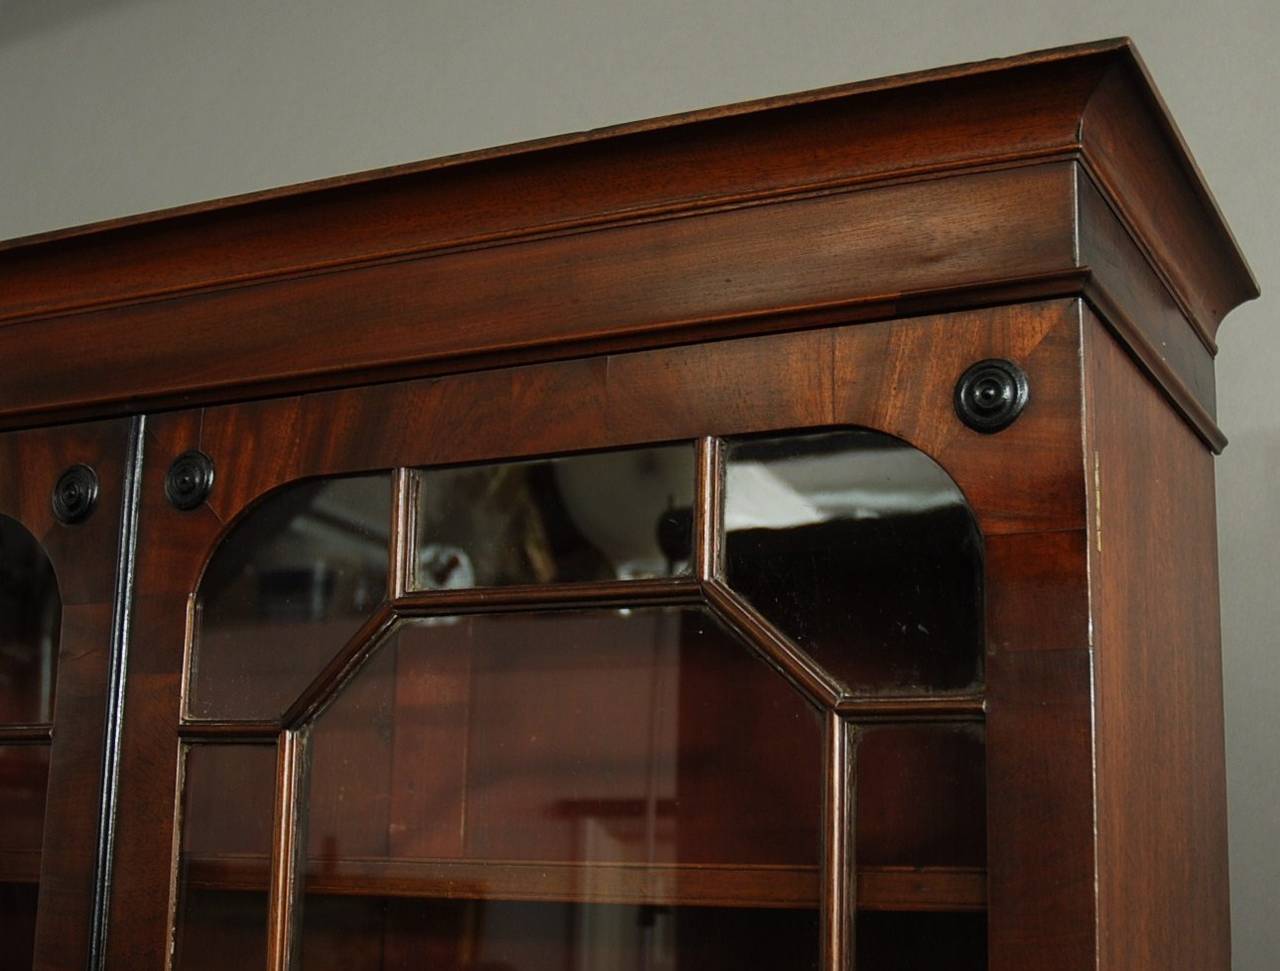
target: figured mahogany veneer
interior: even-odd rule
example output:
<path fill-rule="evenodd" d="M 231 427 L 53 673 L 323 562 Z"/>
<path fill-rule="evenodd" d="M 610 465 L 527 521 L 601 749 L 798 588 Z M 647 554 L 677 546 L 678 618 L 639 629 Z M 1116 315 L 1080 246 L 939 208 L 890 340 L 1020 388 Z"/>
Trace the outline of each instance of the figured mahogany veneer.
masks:
<path fill-rule="evenodd" d="M 466 966 L 481 905 L 497 905 L 496 941 L 515 965 L 555 965 L 573 906 L 634 907 L 681 928 L 689 966 L 956 967 L 1012 971 L 1226 971 L 1230 964 L 1212 455 L 1226 443 L 1215 421 L 1213 357 L 1221 318 L 1258 288 L 1133 47 L 1121 39 L 835 88 L 389 169 L 0 244 L 0 508 L 46 542 L 67 602 L 55 724 L 10 728 L 11 741 L 53 745 L 44 851 L 0 858 L 0 891 L 41 879 L 34 967 L 154 971 L 242 964 L 272 968 Z M 677 606 L 707 612 L 810 718 L 812 772 L 786 796 L 814 809 L 821 833 L 784 860 L 759 863 L 725 835 L 723 864 L 583 862 L 413 847 L 459 770 L 456 739 L 435 723 L 408 727 L 399 745 L 361 746 L 359 712 L 328 743 L 359 793 L 391 792 L 375 810 L 352 812 L 356 847 L 311 847 L 304 829 L 312 725 L 404 619 L 475 613 Z M 732 588 L 723 571 L 725 438 L 852 428 L 888 434 L 932 458 L 964 497 L 984 565 L 981 676 L 954 691 L 921 681 L 892 696 L 850 689 Z M 412 590 L 415 468 L 687 442 L 697 456 L 687 577 L 446 591 Z M 185 705 L 200 579 L 223 538 L 273 491 L 305 480 L 376 472 L 391 489 L 387 584 L 278 713 L 195 719 Z M 957 417 L 952 390 L 971 363 L 1004 357 L 1027 372 L 1031 400 L 1008 429 L 980 435 Z M 94 463 L 104 486 L 100 510 L 80 528 L 54 524 L 47 491 L 65 466 Z M 721 692 L 712 665 L 691 674 L 687 724 L 704 729 L 763 702 L 748 688 Z M 214 799 L 184 804 L 184 751 L 253 753 L 254 759 L 192 770 L 211 791 L 253 796 L 249 825 Z M 217 470 L 208 501 L 182 512 L 165 495 L 169 463 L 198 448 Z M 406 676 L 385 708 L 400 713 L 469 704 L 449 680 Z M 444 753 L 421 789 L 401 787 L 427 737 Z M 746 729 L 761 764 L 797 764 L 775 738 Z M 689 774 L 701 799 L 717 787 Z"/>
<path fill-rule="evenodd" d="M 1225 311 L 1258 291 L 1215 205 L 1130 44 L 1111 41 L 751 103 L 351 177 L 17 241 L 0 254 L 0 357 L 34 352 L 46 362 L 37 372 L 16 372 L 0 391 L 0 420 L 25 424 L 58 413 L 119 412 L 143 400 L 159 405 L 328 386 L 653 343 L 979 304 L 1019 297 L 1083 294 L 1096 304 L 1146 369 L 1215 449 L 1225 441 L 1213 423 L 1212 338 Z"/>
<path fill-rule="evenodd" d="M 107 835 L 100 812 L 109 716 L 108 688 L 118 647 L 117 545 L 124 511 L 132 435 L 130 421 L 117 419 L 63 428 L 0 433 L 0 513 L 17 521 L 40 541 L 54 568 L 63 602 L 53 723 L 17 728 L 0 726 L 0 742 L 49 746 L 49 772 L 43 831 L 43 851 L 0 854 L 0 883 L 40 883 L 34 945 L 38 967 L 84 967 L 89 958 L 100 891 L 99 870 L 104 854 L 101 842 Z M 97 508 L 85 522 L 70 528 L 56 521 L 49 498 L 54 484 L 65 469 L 80 462 L 95 467 L 101 486 Z M 16 934 L 6 943 L 16 958 L 24 945 Z"/>

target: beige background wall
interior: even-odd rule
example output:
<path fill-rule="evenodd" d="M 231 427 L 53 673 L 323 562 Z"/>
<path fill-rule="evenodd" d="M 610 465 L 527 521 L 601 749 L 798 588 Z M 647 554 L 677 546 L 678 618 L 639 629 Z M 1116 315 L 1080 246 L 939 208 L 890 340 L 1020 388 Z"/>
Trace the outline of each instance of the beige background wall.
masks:
<path fill-rule="evenodd" d="M 1268 294 L 1229 316 L 1220 335 L 1220 418 L 1233 443 L 1218 464 L 1236 969 L 1266 971 L 1280 965 L 1280 462 L 1280 198 L 1279 190 L 1280 6 L 1273 0 L 1180 2 L 1057 0 L 1053 3 L 793 0 L 647 0 L 625 3 L 614 0 L 434 0 L 0 0 L 0 238 L 518 140 L 824 85 L 1121 34 L 1134 36 Z"/>

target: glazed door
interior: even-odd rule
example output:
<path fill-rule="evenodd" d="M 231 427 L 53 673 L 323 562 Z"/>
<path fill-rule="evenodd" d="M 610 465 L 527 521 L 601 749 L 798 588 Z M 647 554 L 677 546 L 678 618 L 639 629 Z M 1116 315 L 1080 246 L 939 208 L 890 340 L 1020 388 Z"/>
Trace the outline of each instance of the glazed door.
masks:
<path fill-rule="evenodd" d="M 0 967 L 7 971 L 88 967 L 97 950 L 102 860 L 98 847 L 111 836 L 100 809 L 110 788 L 115 712 L 108 702 L 122 640 L 118 623 L 124 612 L 118 587 L 120 524 L 131 508 L 130 469 L 133 432 L 128 420 L 0 434 L 0 703 Z M 109 771 L 104 791 L 104 758 Z"/>
<path fill-rule="evenodd" d="M 1004 770 L 987 747 L 992 625 L 1006 641 L 1027 601 L 991 608 L 1006 536 L 1059 532 L 1041 490 L 1063 472 L 1052 449 L 1062 419 L 1052 380 L 1019 423 L 1000 436 L 978 436 L 954 416 L 954 379 L 976 358 L 1006 356 L 1043 378 L 1073 353 L 1069 303 L 550 363 L 149 418 L 111 917 L 112 968 L 570 969 L 988 967 L 988 898 L 1017 885 L 1011 869 L 988 872 L 988 777 Z M 906 393 L 892 364 L 944 327 L 954 344 Z M 989 480 L 993 465 L 1030 446 L 1040 458 L 998 494 Z M 1001 837 L 1005 854 L 1026 838 L 1015 823 Z"/>

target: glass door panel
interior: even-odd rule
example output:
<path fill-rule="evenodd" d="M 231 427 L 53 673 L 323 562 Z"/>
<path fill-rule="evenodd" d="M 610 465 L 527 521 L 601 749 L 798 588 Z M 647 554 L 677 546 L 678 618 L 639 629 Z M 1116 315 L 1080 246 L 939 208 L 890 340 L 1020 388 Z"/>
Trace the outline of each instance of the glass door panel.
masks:
<path fill-rule="evenodd" d="M 0 515 L 0 724 L 37 724 L 52 722 L 61 611 L 61 601 L 51 562 L 37 541 L 15 520 Z"/>
<path fill-rule="evenodd" d="M 302 481 L 274 490 L 243 513 L 214 549 L 196 594 L 183 747 L 185 771 L 174 968 L 210 968 L 210 954 L 234 954 L 237 965 L 320 969 L 620 969 L 817 968 L 831 867 L 845 865 L 823 849 L 827 826 L 844 826 L 852 845 L 857 952 L 865 967 L 925 967 L 947 952 L 964 968 L 985 961 L 985 755 L 982 721 L 982 539 L 959 489 L 933 461 L 893 437 L 848 429 L 670 445 Z M 826 762 L 831 732 L 849 732 L 850 770 Z M 890 944 L 899 933 L 949 941 L 941 950 Z M 842 771 L 855 795 L 844 808 L 832 791 Z M 955 719 L 940 716 L 929 695 L 945 696 Z"/>
<path fill-rule="evenodd" d="M 61 599 L 51 563 L 37 540 L 19 522 L 0 514 L 0 969 L 30 969 L 33 964 L 54 702 L 62 608 Z"/>
<path fill-rule="evenodd" d="M 307 481 L 287 486 L 263 499 L 235 523 L 208 563 L 197 594 L 188 701 L 189 717 L 225 719 L 275 719 L 382 601 L 386 593 L 391 501 L 390 479 L 386 474 Z"/>
<path fill-rule="evenodd" d="M 865 429 L 736 440 L 728 445 L 724 489 L 725 577 L 728 584 L 849 691 L 857 694 L 971 690 L 980 683 L 982 655 L 982 540 L 972 513 L 954 481 L 929 456 L 890 436 Z"/>
<path fill-rule="evenodd" d="M 689 967 L 692 953 L 703 954 L 702 968 L 739 967 L 752 940 L 800 967 L 816 952 L 822 782 L 820 718 L 816 709 L 701 608 L 660 607 L 441 617 L 404 621 L 310 728 L 302 943 L 303 967 L 323 967 L 324 942 L 335 925 L 363 928 L 370 944 L 356 967 L 379 968 L 386 924 L 408 921 L 422 950 L 446 966 Z M 715 955 L 701 941 L 707 934 L 717 943 Z"/>
<path fill-rule="evenodd" d="M 277 758 L 275 745 L 190 744 L 184 755 L 182 820 L 182 841 L 178 872 L 178 900 L 173 971 L 211 971 L 228 967 L 259 969 L 265 965 L 267 951 L 268 899 Z"/>
<path fill-rule="evenodd" d="M 695 476 L 693 448 L 688 443 L 535 460 L 422 470 L 418 475 L 416 585 L 420 589 L 443 589 L 687 576 L 692 543 L 691 514 Z"/>

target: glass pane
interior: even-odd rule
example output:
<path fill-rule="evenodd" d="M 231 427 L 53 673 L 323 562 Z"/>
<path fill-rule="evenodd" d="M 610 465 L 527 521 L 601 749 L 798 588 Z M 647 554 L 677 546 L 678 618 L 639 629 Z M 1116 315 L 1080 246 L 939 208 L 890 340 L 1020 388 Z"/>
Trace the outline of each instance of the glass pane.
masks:
<path fill-rule="evenodd" d="M 856 935 L 856 968 L 874 971 L 987 971 L 987 921 L 984 913 L 864 912 L 859 914 Z"/>
<path fill-rule="evenodd" d="M 957 485 L 927 456 L 896 439 L 875 432 L 855 430 L 738 441 L 729 444 L 724 492 L 725 570 L 727 583 L 851 691 L 911 691 L 965 689 L 981 678 L 983 593 L 981 535 Z"/>
<path fill-rule="evenodd" d="M 0 724 L 31 724 L 52 722 L 57 653 L 61 615 L 61 602 L 52 566 L 42 547 L 28 531 L 13 519 L 0 515 Z"/>
<path fill-rule="evenodd" d="M 186 748 L 174 969 L 182 971 L 264 967 L 266 959 L 269 878 L 277 758 L 275 745 L 223 745 L 201 744 Z"/>
<path fill-rule="evenodd" d="M 32 967 L 36 911 L 50 751 L 48 745 L 0 745 L 0 967 L 17 969 Z"/>
<path fill-rule="evenodd" d="M 200 585 L 196 605 L 196 629 L 188 706 L 191 718 L 266 719 L 278 717 L 371 613 L 386 594 L 391 492 L 388 474 L 302 482 L 271 494 L 240 519 L 214 552 Z"/>
<path fill-rule="evenodd" d="M 807 909 L 754 909 L 704 906 L 676 907 L 500 900 L 309 896 L 304 921 L 301 964 L 308 971 L 420 971 L 640 971 L 781 969 L 799 971 L 817 967 L 818 935 L 815 916 Z M 897 968 L 892 963 L 866 967 Z"/>
<path fill-rule="evenodd" d="M 941 726 L 873 726 L 860 730 L 857 751 L 857 829 L 856 858 L 860 867 L 984 867 L 986 862 L 986 804 L 985 751 L 981 726 Z"/>
<path fill-rule="evenodd" d="M 694 486 L 694 453 L 690 443 L 521 462 L 423 470 L 420 474 L 417 520 L 416 585 L 420 590 L 662 577 L 687 573 L 692 539 L 691 509 Z"/>
<path fill-rule="evenodd" d="M 358 927 L 369 948 L 342 966 L 374 968 L 384 939 L 433 957 L 440 967 L 744 967 L 752 954 L 779 954 L 778 966 L 803 968 L 815 965 L 822 782 L 820 716 L 785 681 L 699 608 L 653 608 L 448 617 L 403 622 L 311 727 L 302 948 L 305 968 L 326 967 L 335 927 Z"/>

